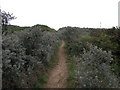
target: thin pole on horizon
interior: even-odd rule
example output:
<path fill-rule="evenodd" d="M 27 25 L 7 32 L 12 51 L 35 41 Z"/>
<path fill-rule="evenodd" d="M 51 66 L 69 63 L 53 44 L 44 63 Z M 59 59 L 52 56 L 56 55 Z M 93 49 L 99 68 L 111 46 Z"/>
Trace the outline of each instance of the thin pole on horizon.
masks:
<path fill-rule="evenodd" d="M 100 29 L 102 24 L 100 20 Z"/>

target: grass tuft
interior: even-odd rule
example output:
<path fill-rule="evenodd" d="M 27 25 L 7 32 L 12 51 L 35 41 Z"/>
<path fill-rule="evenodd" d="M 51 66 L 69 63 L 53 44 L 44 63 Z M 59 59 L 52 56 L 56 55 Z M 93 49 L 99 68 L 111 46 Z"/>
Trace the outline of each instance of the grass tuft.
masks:
<path fill-rule="evenodd" d="M 76 86 L 76 71 L 75 73 L 76 67 L 76 63 L 73 57 L 74 56 L 68 56 L 67 63 L 68 61 L 68 72 L 69 70 L 68 75 L 68 81 L 67 88 L 75 88 Z"/>
<path fill-rule="evenodd" d="M 46 75 L 42 74 L 38 77 L 38 82 L 37 82 L 35 87 L 38 88 L 44 88 L 43 84 L 47 83 L 48 79 L 48 77 Z"/>

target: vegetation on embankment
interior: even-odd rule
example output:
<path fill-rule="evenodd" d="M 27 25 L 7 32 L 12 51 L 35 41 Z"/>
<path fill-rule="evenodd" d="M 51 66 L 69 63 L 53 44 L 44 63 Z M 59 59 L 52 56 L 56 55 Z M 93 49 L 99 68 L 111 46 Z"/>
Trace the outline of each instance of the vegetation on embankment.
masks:
<path fill-rule="evenodd" d="M 49 68 L 47 69 L 53 69 L 56 65 L 58 61 L 58 54 L 59 48 L 61 44 L 61 42 L 58 42 L 56 46 L 55 52 L 50 61 L 48 64 Z"/>
<path fill-rule="evenodd" d="M 82 42 L 84 43 L 89 42 L 87 43 L 92 43 L 94 45 L 99 47 L 100 48 L 101 48 L 106 51 L 111 51 L 113 60 L 111 61 L 110 65 L 113 72 L 119 76 L 120 76 L 120 69 L 117 68 L 120 68 L 120 29 L 117 29 L 113 28 L 111 29 L 94 29 L 90 30 L 92 31 L 90 35 L 83 36 L 81 39 Z"/>
<path fill-rule="evenodd" d="M 75 63 L 77 60 L 77 69 L 75 69 L 75 73 L 77 76 L 77 81 L 75 86 L 77 87 L 88 88 L 92 88 L 96 87 L 101 88 L 112 88 L 116 87 L 116 88 L 120 87 L 119 82 L 120 82 L 119 75 L 119 59 L 120 61 L 119 52 L 120 48 L 119 41 L 120 30 L 118 29 L 113 28 L 111 29 L 92 29 L 86 28 L 86 29 L 75 27 L 65 27 L 60 29 L 61 35 L 64 37 L 62 37 L 66 42 L 67 48 L 66 48 L 69 53 L 68 56 L 72 57 L 73 55 Z M 112 69 L 111 67 L 112 65 Z M 70 71 L 72 71 L 71 69 Z M 103 77 L 105 78 L 102 78 Z M 103 83 L 104 82 L 106 83 Z"/>
<path fill-rule="evenodd" d="M 3 40 L 2 47 L 3 59 L 3 88 L 30 88 L 35 87 L 35 86 L 39 88 L 44 86 L 42 85 L 47 82 L 47 78 L 48 78 L 45 74 L 46 70 L 48 70 L 52 68 L 56 65 L 56 54 L 59 42 L 63 39 L 66 43 L 66 47 L 65 47 L 68 58 L 67 63 L 68 61 L 68 67 L 69 71 L 68 76 L 68 87 L 71 88 L 77 88 L 75 87 L 84 88 L 111 88 L 116 88 L 120 87 L 119 81 L 120 75 L 120 29 L 114 29 L 116 28 L 108 29 L 92 29 L 86 28 L 70 27 L 66 27 L 62 28 L 58 31 L 56 31 L 44 25 L 36 25 L 32 27 L 26 27 L 12 26 L 12 25 L 5 28 L 3 28 Z"/>
<path fill-rule="evenodd" d="M 37 82 L 35 84 L 35 88 L 45 88 L 44 83 L 45 85 L 48 81 L 48 77 L 49 77 L 48 73 L 54 68 L 55 68 L 56 64 L 57 66 L 58 60 L 58 51 L 61 44 L 61 42 L 58 42 L 56 46 L 54 54 L 51 58 L 51 59 L 45 67 L 46 69 L 46 71 L 42 72 L 41 73 L 38 77 Z"/>
<path fill-rule="evenodd" d="M 75 59 L 73 55 L 70 55 L 69 51 L 68 53 L 68 45 L 65 44 L 65 47 L 64 47 L 66 55 L 67 55 L 67 59 L 66 57 L 67 61 L 68 73 L 67 84 L 67 88 L 76 88 L 76 80 L 77 82 L 76 78 L 77 80 L 76 75 L 77 77 L 75 70 L 77 69 L 76 66 L 77 68 L 76 64 L 77 62 L 73 59 Z"/>
<path fill-rule="evenodd" d="M 68 72 L 69 70 L 68 75 L 68 79 L 67 80 L 68 84 L 67 82 L 67 88 L 76 88 L 76 87 L 77 77 L 76 79 L 77 75 L 75 71 L 77 68 L 76 64 L 77 65 L 76 63 L 78 62 L 75 61 L 73 56 L 68 56 L 67 59 L 68 67 Z"/>
<path fill-rule="evenodd" d="M 7 29 L 3 28 L 3 39 L 2 48 L 3 58 L 2 56 L 3 62 L 3 68 L 2 66 L 3 72 L 3 78 L 2 82 L 3 88 L 33 88 L 34 86 L 34 84 L 39 76 L 40 75 L 47 70 L 46 64 L 47 66 L 49 62 L 50 62 L 56 50 L 56 47 L 60 41 L 59 37 L 57 36 L 56 31 L 46 26 L 40 25 L 35 25 L 35 26 L 28 28 L 17 30 L 17 28 L 21 28 L 22 27 L 11 26 L 9 27 L 8 25 Z M 11 31 L 14 30 L 15 28 L 15 31 Z"/>

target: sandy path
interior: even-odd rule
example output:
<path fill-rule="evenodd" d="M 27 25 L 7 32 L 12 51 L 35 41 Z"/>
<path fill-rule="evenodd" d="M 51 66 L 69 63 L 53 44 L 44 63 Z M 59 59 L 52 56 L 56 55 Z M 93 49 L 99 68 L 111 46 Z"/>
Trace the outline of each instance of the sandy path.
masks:
<path fill-rule="evenodd" d="M 67 77 L 68 75 L 67 74 L 68 72 L 66 60 L 66 57 L 64 49 L 65 42 L 63 40 L 62 43 L 60 47 L 59 46 L 58 57 L 59 61 L 58 59 L 58 64 L 56 66 L 49 74 L 49 76 L 47 84 L 46 83 L 45 88 L 66 88 L 67 82 Z"/>

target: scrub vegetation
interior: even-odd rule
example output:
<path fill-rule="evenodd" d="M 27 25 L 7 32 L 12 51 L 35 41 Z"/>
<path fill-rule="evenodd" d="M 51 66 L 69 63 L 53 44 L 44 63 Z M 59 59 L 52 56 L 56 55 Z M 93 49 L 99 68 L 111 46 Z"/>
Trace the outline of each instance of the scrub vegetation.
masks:
<path fill-rule="evenodd" d="M 2 12 L 2 48 L 2 64 L 3 62 L 2 71 L 3 69 L 2 76 L 2 82 L 3 88 L 45 88 L 54 83 L 53 87 L 54 86 L 60 88 L 120 88 L 120 29 L 114 27 L 109 29 L 89 28 L 70 27 L 65 27 L 61 28 L 57 31 L 51 28 L 46 25 L 42 25 L 38 24 L 31 27 L 23 27 L 11 25 L 8 25 L 8 21 L 12 20 L 17 18 L 10 13 Z M 48 73 L 51 72 L 50 74 Z"/>

